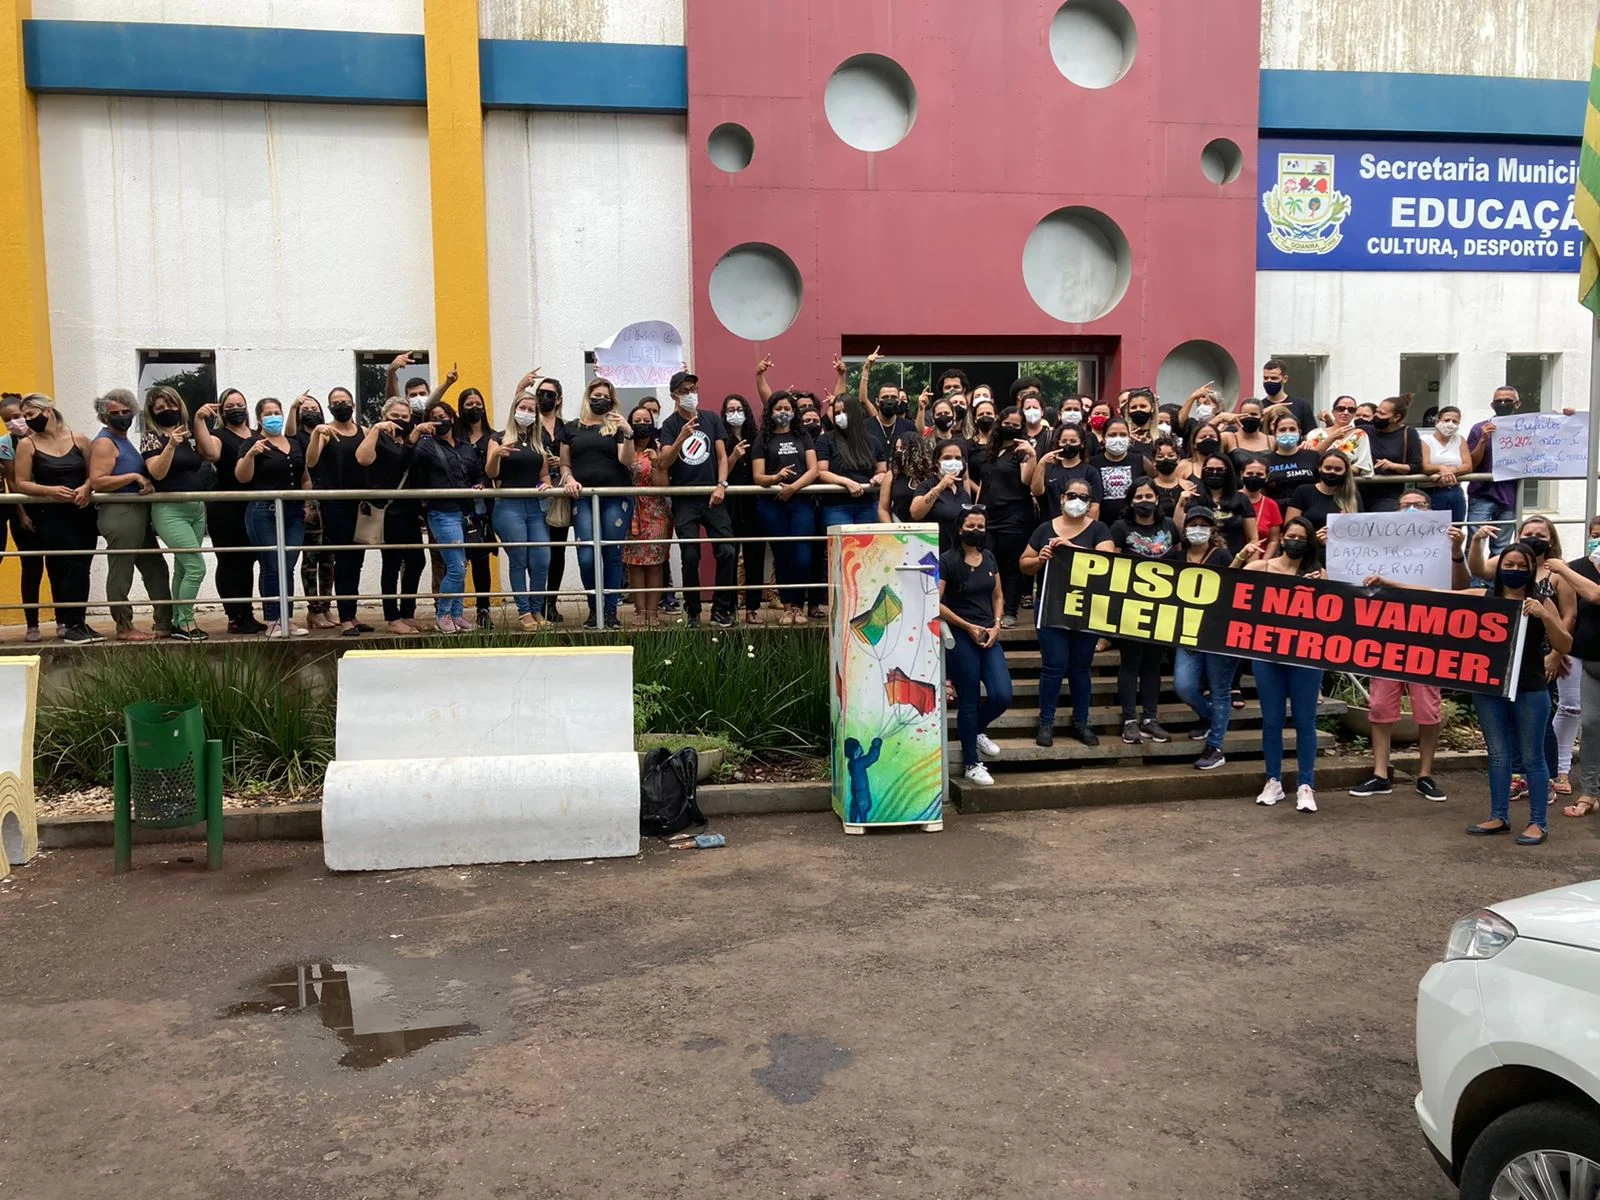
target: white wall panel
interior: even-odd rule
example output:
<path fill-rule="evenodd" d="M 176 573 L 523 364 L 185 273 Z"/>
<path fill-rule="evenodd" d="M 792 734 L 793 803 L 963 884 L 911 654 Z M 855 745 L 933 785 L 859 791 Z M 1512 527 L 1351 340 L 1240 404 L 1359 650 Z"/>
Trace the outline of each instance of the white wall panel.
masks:
<path fill-rule="evenodd" d="M 420 34 L 423 30 L 423 0 L 33 0 L 33 18 L 38 19 L 181 23 L 278 28 L 298 28 Z"/>
<path fill-rule="evenodd" d="M 478 0 L 481 36 L 488 38 L 558 41 L 611 42 L 668 45 L 684 44 L 684 0 Z"/>

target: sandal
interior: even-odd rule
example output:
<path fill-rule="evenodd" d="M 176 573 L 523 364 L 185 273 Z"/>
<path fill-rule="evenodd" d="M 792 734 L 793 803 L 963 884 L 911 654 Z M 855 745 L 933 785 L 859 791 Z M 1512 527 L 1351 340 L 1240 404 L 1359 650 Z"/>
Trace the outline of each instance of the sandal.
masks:
<path fill-rule="evenodd" d="M 1553 793 L 1564 796 L 1572 794 L 1572 787 L 1567 773 L 1563 773 L 1556 776 L 1551 785 L 1551 789 Z"/>
<path fill-rule="evenodd" d="M 1245 705 L 1241 689 L 1233 689 L 1231 693 L 1231 707 L 1235 710 L 1243 709 Z"/>
<path fill-rule="evenodd" d="M 1600 810 L 1600 801 L 1590 796 L 1580 796 L 1578 800 L 1562 809 L 1564 816 L 1577 819 L 1589 816 Z"/>

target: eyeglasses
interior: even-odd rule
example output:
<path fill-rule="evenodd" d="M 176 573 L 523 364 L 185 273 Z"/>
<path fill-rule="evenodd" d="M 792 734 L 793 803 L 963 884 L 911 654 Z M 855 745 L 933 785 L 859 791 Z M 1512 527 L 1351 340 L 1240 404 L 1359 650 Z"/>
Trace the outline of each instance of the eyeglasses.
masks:
<path fill-rule="evenodd" d="M 981 516 L 986 515 L 986 506 L 980 503 L 974 503 L 970 504 L 962 504 L 960 510 L 964 516 L 969 516 L 976 515 Z"/>
<path fill-rule="evenodd" d="M 1357 411 L 1355 407 L 1351 406 L 1335 406 L 1333 411 L 1337 413 L 1353 413 Z"/>

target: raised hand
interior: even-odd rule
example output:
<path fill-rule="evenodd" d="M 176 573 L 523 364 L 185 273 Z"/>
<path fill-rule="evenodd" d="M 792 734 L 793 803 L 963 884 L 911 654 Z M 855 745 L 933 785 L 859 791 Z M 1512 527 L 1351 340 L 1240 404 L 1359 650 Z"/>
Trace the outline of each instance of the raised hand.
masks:
<path fill-rule="evenodd" d="M 412 356 L 408 351 L 399 355 L 391 361 L 390 368 L 391 372 L 396 372 L 409 366 L 414 362 Z"/>
<path fill-rule="evenodd" d="M 758 363 L 756 369 L 757 376 L 763 376 L 770 370 L 773 365 L 773 360 L 771 354 L 766 354 Z"/>

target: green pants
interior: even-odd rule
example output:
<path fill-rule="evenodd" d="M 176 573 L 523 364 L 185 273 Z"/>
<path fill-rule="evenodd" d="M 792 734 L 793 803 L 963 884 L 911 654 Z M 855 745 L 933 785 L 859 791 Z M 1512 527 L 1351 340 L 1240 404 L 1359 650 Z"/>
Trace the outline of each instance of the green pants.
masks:
<path fill-rule="evenodd" d="M 99 506 L 97 513 L 98 528 L 110 550 L 150 550 L 148 554 L 114 554 L 109 556 L 106 579 L 106 596 L 117 630 L 131 629 L 133 614 L 129 598 L 133 574 L 136 567 L 149 597 L 157 601 L 171 600 L 165 559 L 158 552 L 146 505 L 134 503 L 108 503 Z M 159 632 L 167 632 L 171 627 L 170 605 L 157 604 L 154 609 L 154 627 Z"/>
<path fill-rule="evenodd" d="M 151 520 L 156 533 L 167 547 L 174 551 L 172 595 L 174 599 L 183 602 L 173 606 L 172 625 L 186 630 L 194 627 L 194 608 L 192 602 L 198 594 L 206 574 L 204 556 L 198 552 L 204 541 L 206 527 L 205 506 L 201 501 L 188 502 L 159 502 L 153 505 Z"/>

